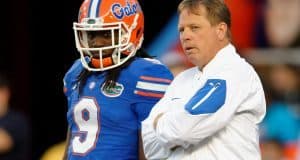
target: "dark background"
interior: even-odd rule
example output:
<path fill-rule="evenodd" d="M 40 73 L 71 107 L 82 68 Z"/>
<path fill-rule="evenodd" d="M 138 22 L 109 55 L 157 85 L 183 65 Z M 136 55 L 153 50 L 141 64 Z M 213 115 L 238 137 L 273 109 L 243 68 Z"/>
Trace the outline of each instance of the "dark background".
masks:
<path fill-rule="evenodd" d="M 0 71 L 5 72 L 9 75 L 12 85 L 12 94 L 11 107 L 23 112 L 28 116 L 32 130 L 32 159 L 39 159 L 40 155 L 50 146 L 65 139 L 67 127 L 66 116 L 67 107 L 65 98 L 62 89 L 63 85 L 62 80 L 65 73 L 72 63 L 79 55 L 76 50 L 72 27 L 72 23 L 77 20 L 77 16 L 78 10 L 82 2 L 81 0 L 61 0 L 57 1 L 53 0 L 16 0 L 12 1 L 1 1 L 1 38 Z M 176 11 L 179 0 L 160 1 L 150 0 L 139 0 L 145 14 L 145 34 L 144 47 L 147 47 L 168 21 L 168 20 Z"/>

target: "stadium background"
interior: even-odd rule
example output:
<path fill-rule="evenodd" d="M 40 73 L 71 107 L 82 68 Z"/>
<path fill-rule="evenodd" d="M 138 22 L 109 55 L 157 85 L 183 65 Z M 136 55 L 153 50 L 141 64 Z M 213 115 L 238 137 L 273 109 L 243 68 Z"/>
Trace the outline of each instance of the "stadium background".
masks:
<path fill-rule="evenodd" d="M 0 12 L 2 16 L 1 21 L 1 35 L 0 71 L 5 72 L 9 75 L 12 83 L 13 97 L 11 103 L 12 107 L 23 112 L 28 116 L 32 130 L 32 159 L 38 159 L 45 150 L 52 145 L 62 141 L 65 137 L 67 127 L 66 116 L 66 101 L 62 91 L 62 79 L 65 73 L 72 63 L 79 55 L 76 51 L 72 27 L 72 23 L 77 20 L 78 9 L 82 1 L 80 0 L 43 1 L 33 0 L 16 0 L 2 2 L 2 8 Z M 260 72 L 263 78 L 267 76 L 269 68 L 268 65 L 276 63 L 284 57 L 288 57 L 279 53 L 276 59 L 271 62 L 269 56 L 264 56 L 260 57 L 256 55 L 266 50 L 280 48 L 286 52 L 299 53 L 299 39 L 300 31 L 296 32 L 298 39 L 294 44 L 285 46 L 273 46 L 266 38 L 263 26 L 265 25 L 263 14 L 265 1 L 255 0 L 243 0 L 236 2 L 226 0 L 232 13 L 233 24 L 232 29 L 234 41 L 242 55 L 250 58 Z M 167 0 L 163 1 L 143 0 L 139 0 L 145 15 L 145 35 L 144 46 L 151 53 L 161 59 L 166 63 L 172 63 L 171 59 L 177 57 L 173 55 L 166 59 L 164 53 L 175 53 L 182 54 L 177 40 L 172 33 L 176 32 L 176 8 L 181 0 Z M 299 64 L 300 56 L 294 55 L 298 58 L 288 58 L 288 63 L 291 63 L 299 71 Z M 163 49 L 158 44 L 167 44 Z M 188 67 L 191 64 L 185 63 Z M 300 14 L 296 18 L 300 19 Z M 257 60 L 261 60 L 257 65 Z"/>

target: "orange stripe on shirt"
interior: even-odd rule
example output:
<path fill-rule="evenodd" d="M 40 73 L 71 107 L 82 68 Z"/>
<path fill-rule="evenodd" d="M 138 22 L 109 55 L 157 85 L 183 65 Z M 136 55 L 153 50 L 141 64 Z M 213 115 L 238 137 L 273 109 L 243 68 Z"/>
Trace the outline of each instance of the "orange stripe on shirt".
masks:
<path fill-rule="evenodd" d="M 145 76 L 141 76 L 139 77 L 143 80 L 147 80 L 151 81 L 160 82 L 171 83 L 171 80 L 162 78 L 158 78 Z"/>
<path fill-rule="evenodd" d="M 149 92 L 137 91 L 136 89 L 135 94 L 137 94 L 143 96 L 149 97 L 162 98 L 164 94 L 154 93 Z"/>

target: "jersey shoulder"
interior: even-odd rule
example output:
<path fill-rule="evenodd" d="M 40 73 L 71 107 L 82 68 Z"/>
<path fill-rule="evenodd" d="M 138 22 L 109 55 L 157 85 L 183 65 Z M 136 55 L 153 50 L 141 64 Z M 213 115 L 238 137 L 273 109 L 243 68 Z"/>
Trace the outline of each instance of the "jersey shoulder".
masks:
<path fill-rule="evenodd" d="M 168 67 L 160 62 L 159 60 L 150 58 L 136 58 L 132 63 L 129 68 L 130 72 L 134 74 L 135 76 L 139 76 L 143 75 L 146 76 L 146 75 L 158 77 L 165 78 L 171 80 L 173 79 L 173 76 L 171 72 Z"/>
<path fill-rule="evenodd" d="M 132 63 L 128 69 L 131 74 L 132 77 L 136 77 L 138 79 L 142 78 L 140 77 L 145 77 L 160 78 L 160 79 L 165 82 L 169 82 L 173 80 L 173 75 L 167 66 L 163 64 L 158 60 L 157 59 L 145 58 L 136 58 Z M 164 80 L 161 79 L 166 79 Z"/>
<path fill-rule="evenodd" d="M 79 76 L 82 72 L 84 69 L 84 68 L 81 63 L 80 59 L 77 59 L 66 73 L 63 79 L 64 87 L 64 91 L 66 95 L 68 91 L 71 90 L 72 86 L 73 88 L 74 86 L 77 82 Z"/>
<path fill-rule="evenodd" d="M 126 70 L 127 78 L 127 80 L 130 79 L 130 85 L 131 83 L 133 89 L 134 97 L 138 98 L 142 98 L 140 96 L 144 97 L 155 98 L 160 98 L 164 95 L 165 91 L 173 79 L 173 76 L 170 70 L 158 60 L 146 58 L 136 58 L 130 65 Z M 124 77 L 126 76 L 121 76 Z"/>

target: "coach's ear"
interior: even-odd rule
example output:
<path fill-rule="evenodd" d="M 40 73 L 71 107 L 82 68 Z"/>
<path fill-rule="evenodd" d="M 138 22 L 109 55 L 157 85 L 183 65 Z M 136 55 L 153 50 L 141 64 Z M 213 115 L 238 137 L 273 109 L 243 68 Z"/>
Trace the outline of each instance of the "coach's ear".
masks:
<path fill-rule="evenodd" d="M 219 22 L 221 23 L 217 24 L 216 29 L 217 36 L 220 41 L 223 41 L 225 39 L 228 28 L 227 24 L 223 22 Z"/>

